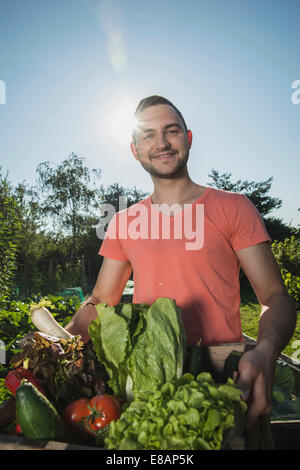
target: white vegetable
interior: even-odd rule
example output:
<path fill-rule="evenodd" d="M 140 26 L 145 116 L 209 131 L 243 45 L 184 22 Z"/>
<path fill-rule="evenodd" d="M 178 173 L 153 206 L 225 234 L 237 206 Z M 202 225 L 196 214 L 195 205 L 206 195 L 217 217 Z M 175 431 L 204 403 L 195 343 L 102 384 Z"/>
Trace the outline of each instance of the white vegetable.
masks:
<path fill-rule="evenodd" d="M 67 339 L 74 337 L 58 323 L 46 307 L 41 307 L 39 308 L 31 308 L 31 317 L 32 321 L 39 331 L 46 334 L 60 338 Z"/>
<path fill-rule="evenodd" d="M 134 399 L 134 395 L 132 389 L 133 385 L 133 381 L 131 377 L 131 376 L 128 375 L 126 381 L 126 387 L 125 385 L 126 391 L 126 397 L 128 401 L 129 402 L 133 400 Z"/>

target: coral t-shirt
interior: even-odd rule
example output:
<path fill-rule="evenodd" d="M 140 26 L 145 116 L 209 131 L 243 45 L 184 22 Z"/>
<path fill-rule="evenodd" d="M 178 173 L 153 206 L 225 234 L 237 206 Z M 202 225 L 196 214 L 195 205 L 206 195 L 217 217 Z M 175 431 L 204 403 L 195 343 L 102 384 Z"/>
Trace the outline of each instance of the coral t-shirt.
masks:
<path fill-rule="evenodd" d="M 133 270 L 134 290 L 133 302 L 152 304 L 158 297 L 168 297 L 176 300 L 176 304 L 182 308 L 182 317 L 186 332 L 188 346 L 194 346 L 201 337 L 202 344 L 213 344 L 243 342 L 240 314 L 240 291 L 239 274 L 240 268 L 236 251 L 271 239 L 267 232 L 262 218 L 257 209 L 245 195 L 208 187 L 194 203 L 187 205 L 173 215 L 168 215 L 152 202 L 151 196 L 132 206 L 116 213 L 111 219 L 99 252 L 102 256 L 121 261 L 130 261 Z"/>

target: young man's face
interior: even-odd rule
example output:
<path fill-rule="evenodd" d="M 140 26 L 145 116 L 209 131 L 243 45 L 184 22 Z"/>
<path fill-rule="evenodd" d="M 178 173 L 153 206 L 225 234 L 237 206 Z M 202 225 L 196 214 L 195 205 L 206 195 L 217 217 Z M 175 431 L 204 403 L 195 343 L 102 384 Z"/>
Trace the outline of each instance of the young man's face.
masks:
<path fill-rule="evenodd" d="M 164 178 L 171 178 L 179 174 L 186 165 L 188 160 L 192 139 L 191 131 L 186 132 L 182 121 L 174 109 L 168 105 L 156 105 L 147 108 L 137 115 L 136 142 L 131 144 L 131 149 L 136 159 L 139 160 L 144 169 L 153 176 Z"/>

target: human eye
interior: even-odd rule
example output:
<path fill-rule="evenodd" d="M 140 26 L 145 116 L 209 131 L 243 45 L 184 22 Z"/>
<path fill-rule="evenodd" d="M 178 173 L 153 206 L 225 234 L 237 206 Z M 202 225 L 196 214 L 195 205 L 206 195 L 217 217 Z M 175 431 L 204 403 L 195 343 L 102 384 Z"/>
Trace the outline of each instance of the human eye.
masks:
<path fill-rule="evenodd" d="M 179 134 L 180 130 L 177 126 L 175 127 L 176 126 L 169 128 L 167 131 L 167 133 L 171 135 L 175 135 Z"/>
<path fill-rule="evenodd" d="M 143 140 L 149 140 L 153 138 L 154 136 L 154 134 L 152 133 L 148 133 L 144 135 Z"/>

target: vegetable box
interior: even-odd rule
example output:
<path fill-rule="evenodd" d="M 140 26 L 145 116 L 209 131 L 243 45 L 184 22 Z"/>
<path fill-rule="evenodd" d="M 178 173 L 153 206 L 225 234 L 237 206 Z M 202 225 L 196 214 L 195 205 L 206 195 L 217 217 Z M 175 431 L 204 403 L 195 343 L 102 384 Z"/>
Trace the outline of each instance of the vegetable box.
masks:
<path fill-rule="evenodd" d="M 222 449 L 235 450 L 260 450 L 265 449 L 270 450 L 274 448 L 271 425 L 269 417 L 263 417 L 259 419 L 255 427 L 246 432 L 244 428 L 244 415 L 237 406 L 236 411 L 234 427 L 226 434 L 223 442 Z M 201 345 L 200 352 L 201 370 L 210 372 L 216 383 L 226 382 L 227 378 L 231 376 L 234 369 L 241 354 L 246 350 L 253 347 L 253 344 L 246 341 L 245 343 L 236 343 L 212 345 Z M 19 436 L 0 435 L 0 449 L 28 449 L 32 450 L 36 449 L 40 450 L 44 449 L 65 450 L 77 449 L 88 450 L 104 450 L 101 448 L 82 445 L 77 445 L 64 442 L 42 441 L 30 441 Z"/>

